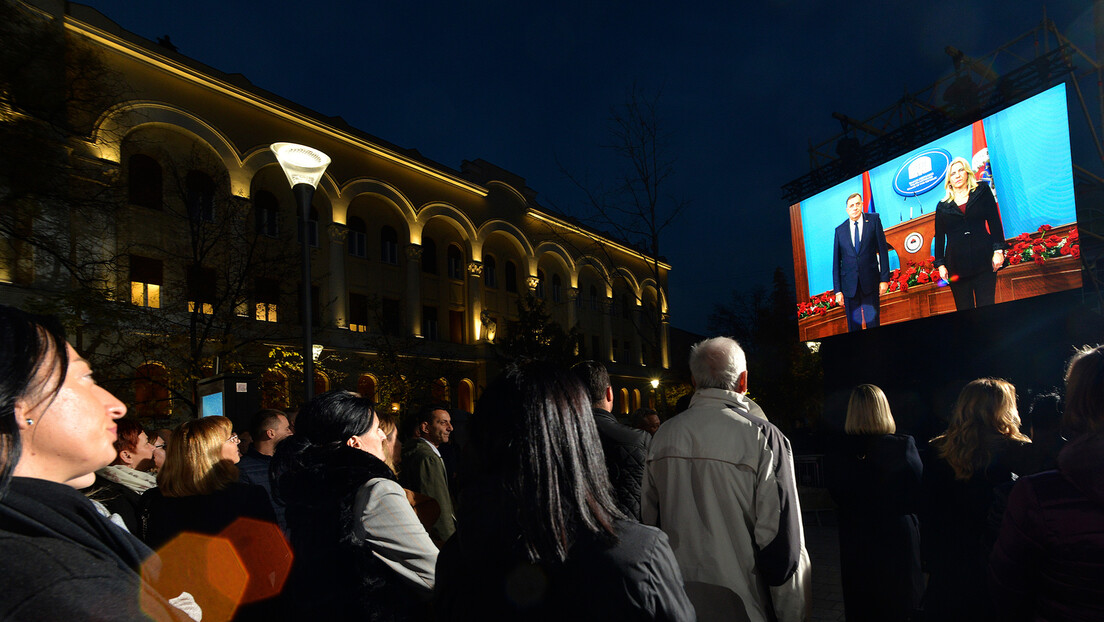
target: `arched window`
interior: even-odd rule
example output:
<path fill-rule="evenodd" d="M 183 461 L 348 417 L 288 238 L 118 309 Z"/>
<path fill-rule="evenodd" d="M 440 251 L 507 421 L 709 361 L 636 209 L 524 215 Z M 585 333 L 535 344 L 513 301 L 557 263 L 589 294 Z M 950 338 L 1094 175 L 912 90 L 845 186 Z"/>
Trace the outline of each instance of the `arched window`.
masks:
<path fill-rule="evenodd" d="M 138 417 L 164 417 L 170 414 L 169 378 L 167 369 L 159 363 L 148 363 L 138 367 L 136 371 L 133 386 L 135 399 L 134 408 Z"/>
<path fill-rule="evenodd" d="M 493 256 L 487 255 L 484 259 L 484 264 L 483 273 L 484 283 L 487 288 L 493 289 L 497 289 L 496 261 Z"/>
<path fill-rule="evenodd" d="M 381 228 L 380 238 L 381 244 L 381 262 L 388 264 L 397 265 L 398 261 L 397 249 L 398 245 L 398 237 L 395 229 L 386 225 Z"/>
<path fill-rule="evenodd" d="M 641 395 L 639 389 L 633 389 L 632 394 L 632 410 L 635 410 L 641 407 Z"/>
<path fill-rule="evenodd" d="M 314 375 L 314 395 L 319 395 L 326 392 L 330 389 L 330 380 L 327 375 L 323 372 L 315 370 Z"/>
<path fill-rule="evenodd" d="M 598 291 L 596 286 L 591 285 L 589 291 L 589 305 L 591 310 L 594 311 L 598 309 Z"/>
<path fill-rule="evenodd" d="M 128 202 L 134 205 L 161 210 L 163 203 L 163 192 L 162 169 L 158 162 L 152 157 L 142 154 L 135 154 L 130 157 L 128 163 Z"/>
<path fill-rule="evenodd" d="M 545 295 L 545 290 L 544 288 L 545 276 L 542 270 L 538 270 L 537 275 L 537 285 L 535 293 L 536 297 L 540 299 L 544 299 Z"/>
<path fill-rule="evenodd" d="M 471 380 L 465 378 L 461 380 L 458 386 L 457 406 L 462 410 L 471 413 L 474 409 L 474 386 Z"/>
<path fill-rule="evenodd" d="M 513 261 L 507 260 L 505 267 L 505 284 L 507 292 L 518 293 L 517 278 L 517 269 L 515 264 Z"/>
<path fill-rule="evenodd" d="M 432 383 L 430 390 L 433 401 L 445 404 L 451 403 L 450 396 L 450 389 L 448 380 L 444 377 L 440 377 Z"/>
<path fill-rule="evenodd" d="M 214 222 L 214 201 L 215 183 L 208 174 L 198 171 L 192 170 L 187 173 L 185 180 L 185 199 L 188 215 L 192 220 L 210 223 Z"/>
<path fill-rule="evenodd" d="M 622 387 L 618 392 L 619 402 L 619 412 L 622 414 L 629 414 L 629 396 L 627 388 Z"/>
<path fill-rule="evenodd" d="M 455 245 L 449 244 L 447 251 L 447 273 L 449 278 L 455 280 L 463 280 L 464 273 L 463 256 L 461 249 Z"/>
<path fill-rule="evenodd" d="M 361 396 L 374 401 L 376 400 L 377 380 L 372 374 L 365 373 L 358 378 L 357 387 L 357 391 Z"/>
<path fill-rule="evenodd" d="M 423 237 L 422 242 L 422 272 L 429 274 L 438 274 L 437 263 L 436 242 L 431 238 Z"/>
<path fill-rule="evenodd" d="M 361 218 L 353 216 L 348 220 L 348 237 L 347 239 L 348 253 L 353 256 L 362 258 L 366 258 L 366 235 L 367 231 L 365 222 Z"/>
<path fill-rule="evenodd" d="M 257 233 L 272 237 L 277 237 L 279 232 L 278 219 L 279 208 L 277 198 L 271 193 L 264 190 L 260 190 L 254 193 L 253 198 L 255 221 L 255 229 Z"/>
<path fill-rule="evenodd" d="M 319 211 L 312 205 L 309 211 L 307 225 L 308 238 L 310 246 L 317 248 L 319 247 L 318 232 Z M 297 221 L 298 241 L 302 245 L 302 228 L 300 220 L 302 216 L 297 214 L 296 223 Z"/>
<path fill-rule="evenodd" d="M 558 274 L 554 274 L 552 278 L 552 300 L 555 302 L 560 302 L 562 297 L 562 282 L 561 278 Z"/>

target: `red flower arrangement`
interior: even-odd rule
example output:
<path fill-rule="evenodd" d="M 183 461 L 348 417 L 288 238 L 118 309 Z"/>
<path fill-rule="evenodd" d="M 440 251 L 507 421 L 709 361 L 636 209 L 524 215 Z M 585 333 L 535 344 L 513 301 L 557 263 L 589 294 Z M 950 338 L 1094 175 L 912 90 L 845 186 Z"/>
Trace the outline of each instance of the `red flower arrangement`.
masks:
<path fill-rule="evenodd" d="M 1071 229 L 1066 236 L 1062 237 L 1048 233 L 1054 228 L 1050 225 L 1045 224 L 1040 226 L 1036 232 L 1032 233 L 1025 232 L 1014 238 L 1012 247 L 1006 254 L 1006 265 L 1016 265 L 1029 261 L 1033 262 L 1037 265 L 1043 265 L 1047 260 L 1065 256 L 1080 257 L 1078 232 L 1076 228 Z"/>
<path fill-rule="evenodd" d="M 1030 261 L 1041 266 L 1049 259 L 1067 256 L 1076 258 L 1080 256 L 1078 229 L 1072 228 L 1064 238 L 1048 233 L 1054 226 L 1043 224 L 1035 233 L 1023 233 L 1012 240 L 1013 246 L 1006 254 L 1006 265 L 1016 265 Z M 910 287 L 940 282 L 938 271 L 934 266 L 934 258 L 930 257 L 919 263 L 911 261 L 902 269 L 896 269 L 891 272 L 888 292 L 907 292 Z M 834 291 L 827 291 L 797 304 L 799 319 L 825 315 L 830 309 L 843 306 L 835 302 Z"/>

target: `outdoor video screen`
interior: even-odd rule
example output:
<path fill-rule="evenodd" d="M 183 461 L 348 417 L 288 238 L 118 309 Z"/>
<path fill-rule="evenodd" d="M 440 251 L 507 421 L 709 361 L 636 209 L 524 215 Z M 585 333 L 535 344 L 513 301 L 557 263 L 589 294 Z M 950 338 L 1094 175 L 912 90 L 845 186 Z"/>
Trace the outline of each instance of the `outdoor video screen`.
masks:
<path fill-rule="evenodd" d="M 1066 92 L 1064 83 L 916 149 L 790 207 L 800 338 L 806 340 L 1081 287 L 1081 261 L 1076 219 Z"/>

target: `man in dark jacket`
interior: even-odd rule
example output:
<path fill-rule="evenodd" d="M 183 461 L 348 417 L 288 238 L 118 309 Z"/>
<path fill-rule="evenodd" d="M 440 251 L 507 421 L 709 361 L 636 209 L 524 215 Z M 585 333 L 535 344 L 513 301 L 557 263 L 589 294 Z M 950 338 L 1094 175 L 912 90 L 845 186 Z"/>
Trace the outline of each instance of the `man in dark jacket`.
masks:
<path fill-rule="evenodd" d="M 249 431 L 254 443 L 238 463 L 240 482 L 262 486 L 268 494 L 280 528 L 286 530 L 285 506 L 275 500 L 272 494 L 269 473 L 270 464 L 277 444 L 293 434 L 288 418 L 283 412 L 273 409 L 263 409 L 253 415 Z"/>
<path fill-rule="evenodd" d="M 603 448 L 609 477 L 614 489 L 614 496 L 618 506 L 627 516 L 635 520 L 640 521 L 640 499 L 642 482 L 650 437 L 647 433 L 619 423 L 611 413 L 613 402 L 613 391 L 606 368 L 600 363 L 593 361 L 582 361 L 572 368 L 575 373 L 587 388 L 592 404 L 592 410 Z"/>

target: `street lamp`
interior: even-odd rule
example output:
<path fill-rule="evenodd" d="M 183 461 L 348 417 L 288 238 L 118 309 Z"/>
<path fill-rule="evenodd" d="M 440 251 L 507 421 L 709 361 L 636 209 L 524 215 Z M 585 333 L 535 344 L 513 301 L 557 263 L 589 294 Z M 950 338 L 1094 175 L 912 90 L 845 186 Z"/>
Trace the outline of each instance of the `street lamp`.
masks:
<path fill-rule="evenodd" d="M 305 401 L 309 401 L 313 394 L 314 366 L 314 356 L 312 341 L 310 244 L 308 225 L 311 202 L 318 183 L 331 161 L 327 155 L 320 151 L 303 145 L 282 142 L 271 144 L 271 149 L 289 181 L 300 212 L 300 226 L 302 246 L 302 307 L 301 320 L 303 327 L 303 364 Z"/>

